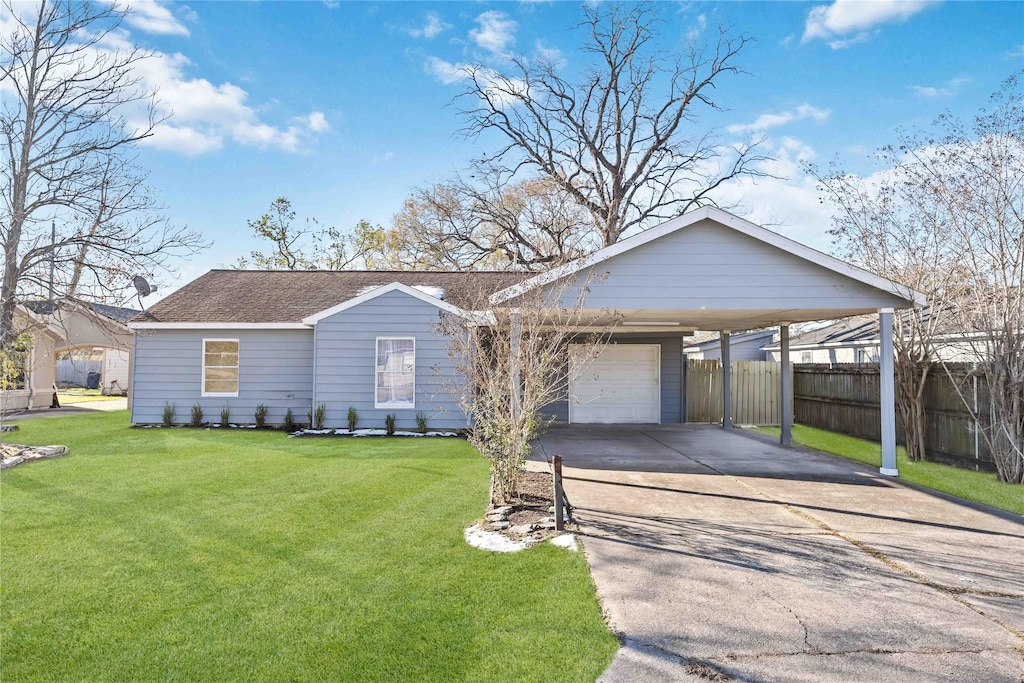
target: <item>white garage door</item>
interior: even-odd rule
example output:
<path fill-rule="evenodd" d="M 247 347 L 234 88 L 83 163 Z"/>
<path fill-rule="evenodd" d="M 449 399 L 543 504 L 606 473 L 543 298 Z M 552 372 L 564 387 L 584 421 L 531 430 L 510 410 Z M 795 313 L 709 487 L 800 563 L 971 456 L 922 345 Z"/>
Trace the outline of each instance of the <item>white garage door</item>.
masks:
<path fill-rule="evenodd" d="M 600 356 L 592 361 L 580 375 L 579 371 L 580 355 L 570 347 L 571 376 L 575 377 L 570 386 L 569 417 L 570 423 L 583 424 L 660 423 L 660 345 L 614 344 L 603 349 Z"/>

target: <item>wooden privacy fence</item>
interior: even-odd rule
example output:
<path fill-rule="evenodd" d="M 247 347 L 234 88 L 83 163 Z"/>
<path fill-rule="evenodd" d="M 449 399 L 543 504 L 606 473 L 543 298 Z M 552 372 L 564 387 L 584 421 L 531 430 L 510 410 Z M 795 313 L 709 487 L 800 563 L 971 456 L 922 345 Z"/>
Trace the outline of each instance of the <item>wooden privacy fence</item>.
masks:
<path fill-rule="evenodd" d="M 777 425 L 781 423 L 781 364 L 776 362 L 754 361 L 731 362 L 731 410 L 733 422 L 737 424 L 762 425 Z M 721 422 L 723 418 L 722 403 L 722 377 L 723 369 L 718 360 L 688 360 L 686 371 L 686 381 L 687 421 L 692 422 Z"/>
<path fill-rule="evenodd" d="M 794 422 L 876 441 L 880 440 L 879 369 L 877 364 L 796 364 L 794 368 Z M 925 387 L 924 398 L 926 418 L 925 450 L 929 458 L 971 467 L 993 468 L 991 454 L 983 438 L 979 437 L 971 412 L 965 407 L 954 384 L 940 366 L 930 371 Z M 967 367 L 956 369 L 964 375 L 957 385 L 973 405 L 975 395 L 983 417 L 988 398 L 983 378 L 967 377 Z M 897 414 L 897 442 L 904 443 L 902 426 Z"/>

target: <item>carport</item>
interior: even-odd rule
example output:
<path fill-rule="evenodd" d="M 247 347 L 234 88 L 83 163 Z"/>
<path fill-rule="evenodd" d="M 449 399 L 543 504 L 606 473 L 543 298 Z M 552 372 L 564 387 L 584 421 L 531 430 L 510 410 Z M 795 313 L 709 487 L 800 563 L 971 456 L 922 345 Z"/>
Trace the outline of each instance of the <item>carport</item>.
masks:
<path fill-rule="evenodd" d="M 493 295 L 492 304 L 507 304 L 536 287 L 552 294 L 552 305 L 571 309 L 582 295 L 593 326 L 608 323 L 610 310 L 621 316 L 615 341 L 661 348 L 659 353 L 628 349 L 606 363 L 610 370 L 590 375 L 604 375 L 607 383 L 576 387 L 580 396 L 570 397 L 563 411 L 571 422 L 603 421 L 642 422 L 665 422 L 665 402 L 682 400 L 665 381 L 666 339 L 678 340 L 694 330 L 719 331 L 723 353 L 723 429 L 732 429 L 730 385 L 729 337 L 732 331 L 779 326 L 782 346 L 782 445 L 791 445 L 793 403 L 789 353 L 789 325 L 797 323 L 837 319 L 853 315 L 878 314 L 881 328 L 881 393 L 882 475 L 897 476 L 896 459 L 893 333 L 894 310 L 924 305 L 924 295 L 836 259 L 715 207 L 703 207 L 578 260 L 539 275 Z M 621 386 L 629 378 L 629 393 L 606 411 L 591 408 L 581 411 L 572 401 L 598 406 L 604 389 Z M 660 381 L 643 383 L 648 365 L 658 362 Z M 650 409 L 654 405 L 653 386 L 657 386 L 657 411 Z M 634 403 L 642 409 L 627 410 Z"/>

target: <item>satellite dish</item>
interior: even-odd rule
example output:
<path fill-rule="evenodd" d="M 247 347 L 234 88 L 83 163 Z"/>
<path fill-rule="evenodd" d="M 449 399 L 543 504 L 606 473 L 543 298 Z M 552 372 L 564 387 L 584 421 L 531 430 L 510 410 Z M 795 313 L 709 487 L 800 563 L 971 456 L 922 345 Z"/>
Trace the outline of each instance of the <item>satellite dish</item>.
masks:
<path fill-rule="evenodd" d="M 134 287 L 135 287 L 140 298 L 148 296 L 152 293 L 153 289 L 145 278 L 141 275 L 136 275 L 133 280 Z"/>

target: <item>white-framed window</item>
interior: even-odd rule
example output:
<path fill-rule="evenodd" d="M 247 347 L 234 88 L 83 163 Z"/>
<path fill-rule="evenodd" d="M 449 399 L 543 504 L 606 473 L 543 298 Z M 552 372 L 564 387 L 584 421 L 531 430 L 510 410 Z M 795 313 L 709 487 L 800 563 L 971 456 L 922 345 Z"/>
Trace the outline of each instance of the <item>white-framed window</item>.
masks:
<path fill-rule="evenodd" d="M 376 342 L 375 379 L 375 408 L 403 408 L 407 409 L 415 407 L 415 337 L 377 337 Z"/>
<path fill-rule="evenodd" d="M 201 396 L 238 396 L 239 386 L 239 339 L 203 339 L 202 388 Z"/>
<path fill-rule="evenodd" d="M 801 354 L 801 363 L 813 363 L 813 353 L 810 351 L 802 351 Z"/>

